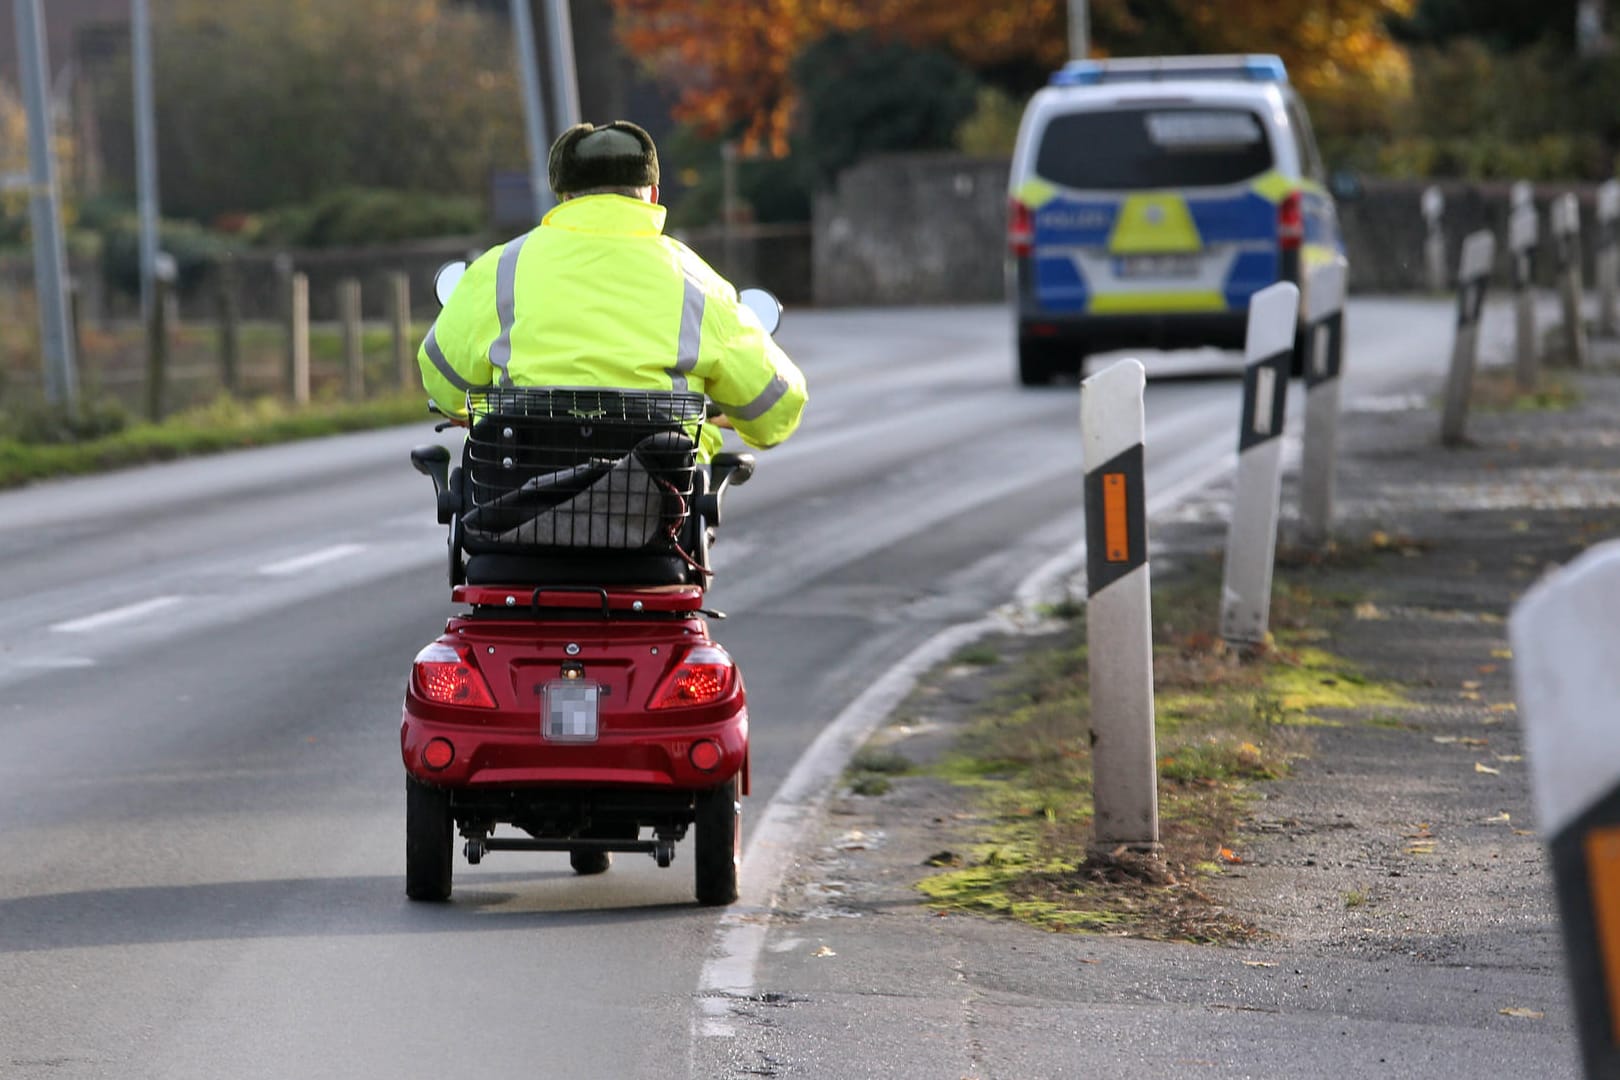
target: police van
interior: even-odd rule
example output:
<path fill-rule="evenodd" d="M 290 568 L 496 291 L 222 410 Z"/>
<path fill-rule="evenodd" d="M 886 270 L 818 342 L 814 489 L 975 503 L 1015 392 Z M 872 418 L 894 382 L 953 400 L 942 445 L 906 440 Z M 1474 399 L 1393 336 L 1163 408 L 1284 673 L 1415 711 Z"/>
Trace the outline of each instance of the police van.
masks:
<path fill-rule="evenodd" d="M 1016 323 L 1019 379 L 1029 386 L 1084 369 L 1086 355 L 1115 348 L 1242 347 L 1250 296 L 1277 281 L 1294 281 L 1318 261 L 1343 256 L 1339 224 L 1304 106 L 1275 55 L 1163 57 L 1070 62 L 1034 95 L 1022 118 L 1010 172 L 1008 286 Z"/>

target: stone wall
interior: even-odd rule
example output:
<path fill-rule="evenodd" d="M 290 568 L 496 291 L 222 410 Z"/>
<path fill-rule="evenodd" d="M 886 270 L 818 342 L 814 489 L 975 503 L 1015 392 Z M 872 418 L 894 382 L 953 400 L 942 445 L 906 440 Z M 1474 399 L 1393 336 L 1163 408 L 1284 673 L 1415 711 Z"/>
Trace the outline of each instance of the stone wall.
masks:
<path fill-rule="evenodd" d="M 942 303 L 999 299 L 1003 296 L 1007 162 L 944 154 L 877 156 L 841 174 L 835 192 L 820 194 L 815 201 L 812 250 L 814 270 L 813 294 L 817 305 Z"/>
<path fill-rule="evenodd" d="M 813 248 L 814 298 L 820 305 L 978 302 L 1002 300 L 1005 245 L 1007 162 L 950 155 L 920 154 L 874 157 L 842 174 L 835 190 L 816 199 Z M 1424 182 L 1368 181 L 1362 197 L 1339 205 L 1354 292 L 1411 293 L 1427 288 L 1422 258 L 1424 224 L 1419 207 Z M 1456 265 L 1464 235 L 1476 228 L 1492 228 L 1498 235 L 1498 279 L 1507 283 L 1506 227 L 1510 184 L 1440 183 L 1446 198 L 1444 221 L 1451 267 Z M 1595 224 L 1595 185 L 1543 185 L 1536 190 L 1546 253 L 1548 203 L 1558 194 L 1574 190 L 1581 198 L 1588 284 Z M 1538 273 L 1547 284 L 1553 279 L 1549 253 L 1538 261 Z"/>

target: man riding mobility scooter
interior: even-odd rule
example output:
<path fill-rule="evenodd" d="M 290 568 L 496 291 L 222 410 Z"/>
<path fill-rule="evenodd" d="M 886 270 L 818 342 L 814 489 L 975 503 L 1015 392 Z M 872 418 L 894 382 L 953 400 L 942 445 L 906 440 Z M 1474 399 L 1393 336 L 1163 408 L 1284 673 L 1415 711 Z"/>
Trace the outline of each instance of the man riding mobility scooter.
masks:
<path fill-rule="evenodd" d="M 406 892 L 412 900 L 448 900 L 457 833 L 469 864 L 494 851 L 566 851 L 579 875 L 604 872 L 614 852 L 646 852 L 667 868 L 687 830 L 693 831 L 694 883 L 699 903 L 724 905 L 737 899 L 741 796 L 749 792 L 748 715 L 742 677 L 728 654 L 709 635 L 709 620 L 724 616 L 704 608 L 709 543 L 727 487 L 747 481 L 755 466 L 752 454 L 718 452 L 706 469 L 695 458 L 706 406 L 701 394 L 658 391 L 490 387 L 468 393 L 468 436 L 455 469 L 448 448 L 434 443 L 412 450 L 413 465 L 435 482 L 439 523 L 447 525 L 452 599 L 465 606 L 416 657 L 404 701 L 401 746 L 406 775 Z M 503 825 L 527 835 L 496 834 Z"/>

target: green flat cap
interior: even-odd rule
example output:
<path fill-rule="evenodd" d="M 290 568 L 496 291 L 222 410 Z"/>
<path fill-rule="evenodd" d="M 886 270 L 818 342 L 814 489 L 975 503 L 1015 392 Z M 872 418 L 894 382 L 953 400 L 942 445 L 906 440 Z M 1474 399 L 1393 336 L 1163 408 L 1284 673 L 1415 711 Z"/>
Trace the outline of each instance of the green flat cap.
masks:
<path fill-rule="evenodd" d="M 600 187 L 638 187 L 658 185 L 659 167 L 656 148 L 650 135 L 638 125 L 627 121 L 617 121 L 600 127 L 587 123 L 577 124 L 564 131 L 552 145 L 548 159 L 549 184 L 559 197 Z"/>

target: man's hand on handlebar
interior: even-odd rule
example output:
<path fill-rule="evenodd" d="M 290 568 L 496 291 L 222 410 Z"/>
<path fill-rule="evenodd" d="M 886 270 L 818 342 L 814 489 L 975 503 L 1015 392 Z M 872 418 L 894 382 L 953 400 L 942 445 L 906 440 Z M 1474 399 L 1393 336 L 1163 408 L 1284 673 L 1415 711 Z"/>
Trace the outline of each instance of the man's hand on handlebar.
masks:
<path fill-rule="evenodd" d="M 717 404 L 711 401 L 705 404 L 705 419 L 715 427 L 727 430 L 735 430 L 728 417 L 722 412 Z"/>

